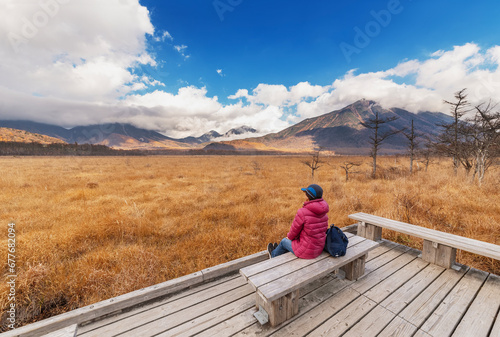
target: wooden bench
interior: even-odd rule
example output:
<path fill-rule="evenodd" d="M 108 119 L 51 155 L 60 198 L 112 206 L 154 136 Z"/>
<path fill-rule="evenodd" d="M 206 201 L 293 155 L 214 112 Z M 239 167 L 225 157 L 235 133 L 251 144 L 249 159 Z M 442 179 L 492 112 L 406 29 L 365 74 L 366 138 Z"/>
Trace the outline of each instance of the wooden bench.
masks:
<path fill-rule="evenodd" d="M 447 268 L 452 268 L 455 263 L 457 249 L 466 251 L 483 256 L 495 259 L 500 261 L 500 246 L 431 229 L 413 225 L 377 216 L 364 213 L 349 214 L 349 218 L 358 221 L 358 230 L 357 235 L 373 240 L 381 240 L 382 228 L 390 229 L 397 232 L 424 239 L 422 253 L 422 259 L 428 262 Z"/>
<path fill-rule="evenodd" d="M 346 255 L 342 257 L 333 257 L 325 252 L 315 259 L 300 259 L 291 253 L 287 253 L 271 259 L 240 269 L 240 273 L 256 291 L 256 306 L 258 311 L 255 316 L 261 324 L 265 324 L 268 320 L 273 327 L 285 321 L 298 314 L 299 294 L 299 289 L 311 282 L 339 269 L 344 271 L 348 280 L 355 280 L 364 274 L 366 255 L 372 249 L 379 245 L 375 242 L 346 232 L 349 239 L 349 243 Z"/>

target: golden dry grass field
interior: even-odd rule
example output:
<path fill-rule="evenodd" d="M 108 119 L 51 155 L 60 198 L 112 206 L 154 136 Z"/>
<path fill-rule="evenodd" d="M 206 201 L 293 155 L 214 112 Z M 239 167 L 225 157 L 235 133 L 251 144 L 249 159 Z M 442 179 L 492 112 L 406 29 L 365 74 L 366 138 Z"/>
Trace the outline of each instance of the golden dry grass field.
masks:
<path fill-rule="evenodd" d="M 310 169 L 302 163 L 305 157 L 227 156 L 193 157 L 154 157 L 6 157 L 0 158 L 0 240 L 3 281 L 9 273 L 7 264 L 8 224 L 14 221 L 16 233 L 16 286 L 17 324 L 21 325 L 38 320 L 264 250 L 268 242 L 278 241 L 285 236 L 297 210 L 305 199 L 301 188 L 311 183 Z M 324 197 L 330 204 L 329 221 L 341 227 L 354 223 L 346 216 L 360 211 L 485 241 L 500 245 L 500 171 L 497 166 L 490 169 L 482 186 L 471 183 L 462 174 L 455 178 L 449 159 L 432 162 L 428 172 L 421 170 L 408 177 L 408 160 L 394 157 L 380 158 L 379 179 L 370 179 L 370 158 L 355 158 L 364 163 L 346 184 L 344 172 L 339 166 L 347 158 L 333 157 L 316 172 L 315 182 L 324 187 Z M 459 262 L 500 274 L 500 262 L 459 252 Z M 420 240 L 385 232 L 384 237 L 419 248 Z M 9 287 L 5 281 L 0 286 L 2 317 L 4 323 Z"/>

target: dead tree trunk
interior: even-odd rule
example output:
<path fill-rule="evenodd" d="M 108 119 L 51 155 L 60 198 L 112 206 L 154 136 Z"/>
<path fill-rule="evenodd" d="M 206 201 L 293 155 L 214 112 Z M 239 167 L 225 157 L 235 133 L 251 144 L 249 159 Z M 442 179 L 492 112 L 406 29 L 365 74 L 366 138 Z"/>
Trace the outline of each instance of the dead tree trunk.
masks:
<path fill-rule="evenodd" d="M 345 181 L 348 182 L 350 173 L 359 173 L 356 171 L 350 171 L 352 167 L 358 166 L 362 165 L 360 163 L 346 162 L 344 162 L 344 164 L 339 166 L 345 171 Z"/>
<path fill-rule="evenodd" d="M 413 170 L 413 164 L 415 153 L 418 147 L 418 143 L 417 140 L 418 136 L 415 132 L 414 125 L 414 121 L 412 118 L 410 132 L 403 132 L 404 136 L 408 139 L 408 151 L 410 158 L 410 175 L 412 174 Z"/>
<path fill-rule="evenodd" d="M 370 137 L 370 143 L 372 147 L 371 152 L 371 156 L 373 159 L 372 174 L 372 178 L 376 177 L 377 160 L 377 156 L 379 148 L 384 141 L 389 137 L 398 133 L 403 130 L 391 130 L 381 133 L 380 132 L 380 127 L 384 124 L 389 123 L 398 119 L 400 117 L 395 116 L 384 118 L 379 117 L 378 109 L 374 111 L 375 116 L 371 118 L 364 122 L 361 122 L 361 125 L 366 128 L 373 130 L 373 134 Z"/>
<path fill-rule="evenodd" d="M 465 88 L 455 93 L 455 97 L 456 101 L 452 102 L 444 100 L 444 102 L 450 106 L 452 116 L 454 120 L 452 124 L 444 125 L 439 126 L 445 127 L 445 131 L 452 132 L 451 142 L 449 151 L 452 155 L 453 160 L 454 174 L 457 175 L 459 165 L 461 161 L 460 155 L 464 152 L 462 150 L 460 147 L 461 144 L 460 139 L 460 120 L 464 114 L 468 112 L 469 103 L 467 100 L 466 88 Z"/>
<path fill-rule="evenodd" d="M 314 180 L 314 175 L 315 171 L 321 167 L 321 165 L 318 165 L 322 163 L 320 160 L 320 153 L 321 149 L 317 149 L 312 155 L 311 159 L 307 161 L 303 161 L 303 163 L 311 169 L 311 177 L 313 182 Z"/>

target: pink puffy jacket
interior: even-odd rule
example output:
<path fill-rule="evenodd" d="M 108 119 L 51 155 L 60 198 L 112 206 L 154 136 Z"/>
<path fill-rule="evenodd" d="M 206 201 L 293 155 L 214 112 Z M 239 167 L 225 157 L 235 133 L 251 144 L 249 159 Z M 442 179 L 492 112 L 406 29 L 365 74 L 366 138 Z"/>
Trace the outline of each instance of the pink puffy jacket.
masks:
<path fill-rule="evenodd" d="M 329 207 L 326 201 L 322 199 L 316 199 L 305 202 L 302 208 L 298 210 L 292 224 L 289 232 L 287 235 L 288 239 L 292 240 L 292 248 L 295 255 L 300 258 L 307 259 L 313 259 L 320 255 L 324 248 L 326 236 L 326 231 L 328 227 L 328 215 Z"/>

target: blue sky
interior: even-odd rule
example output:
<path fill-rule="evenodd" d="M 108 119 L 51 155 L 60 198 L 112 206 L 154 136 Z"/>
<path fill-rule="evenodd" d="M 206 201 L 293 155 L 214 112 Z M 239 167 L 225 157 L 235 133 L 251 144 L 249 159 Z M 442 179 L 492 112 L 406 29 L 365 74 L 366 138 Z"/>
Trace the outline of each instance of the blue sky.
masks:
<path fill-rule="evenodd" d="M 222 132 L 246 124 L 264 133 L 278 131 L 303 119 L 320 115 L 342 107 L 362 98 L 373 99 L 386 107 L 399 107 L 414 111 L 445 111 L 442 100 L 452 98 L 455 91 L 467 86 L 472 102 L 479 102 L 500 95 L 499 3 L 492 1 L 440 1 L 404 0 L 374 1 L 319 1 L 207 0 L 180 1 L 136 0 L 50 0 L 26 2 L 3 0 L 0 4 L 0 56 L 4 62 L 0 69 L 0 98 L 4 102 L 0 117 L 8 119 L 27 119 L 69 126 L 119 121 L 158 131 L 173 137 L 198 136 L 212 129 Z"/>
<path fill-rule="evenodd" d="M 464 1 L 439 1 L 435 2 L 414 0 L 388 1 L 316 1 L 313 5 L 298 1 L 268 1 L 254 0 L 232 1 L 238 5 L 232 6 L 229 1 L 140 1 L 150 9 L 152 22 L 158 30 L 168 31 L 175 39 L 157 46 L 152 44 L 158 59 L 164 60 L 167 71 L 157 73 L 172 92 L 187 83 L 197 86 L 206 86 L 209 95 L 217 95 L 221 101 L 241 88 L 254 89 L 259 83 L 282 84 L 288 87 L 304 81 L 320 85 L 328 85 L 351 69 L 355 69 L 359 72 L 373 72 L 392 68 L 405 59 L 424 59 L 437 50 L 449 50 L 454 46 L 474 42 L 486 49 L 497 43 L 500 31 L 498 19 L 500 13 L 498 3 L 491 1 L 476 2 Z M 368 36 L 369 44 L 346 57 L 340 46 L 343 42 L 355 47 L 356 26 L 364 33 L 369 22 L 377 22 L 380 32 L 373 37 Z M 168 45 L 187 45 L 185 53 L 191 56 L 186 60 Z M 220 2 L 228 7 L 218 6 L 223 22 L 215 8 Z M 374 11 L 382 21 L 384 26 L 375 19 Z M 223 77 L 215 72 L 221 68 Z M 374 24 L 368 26 L 376 32 Z M 393 13 L 387 11 L 390 5 Z"/>

